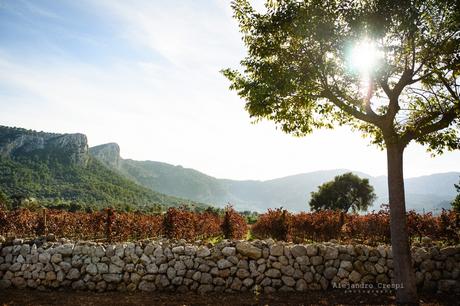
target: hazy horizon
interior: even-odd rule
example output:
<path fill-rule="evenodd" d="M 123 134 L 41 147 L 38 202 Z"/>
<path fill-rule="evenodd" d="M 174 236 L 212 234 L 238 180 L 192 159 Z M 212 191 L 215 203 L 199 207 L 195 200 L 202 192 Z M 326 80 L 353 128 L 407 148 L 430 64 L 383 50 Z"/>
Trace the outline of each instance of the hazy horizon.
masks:
<path fill-rule="evenodd" d="M 228 89 L 229 83 L 219 72 L 223 68 L 238 66 L 245 53 L 242 41 L 228 2 L 216 0 L 188 1 L 140 1 L 132 2 L 103 0 L 61 1 L 0 1 L 0 124 L 57 133 L 85 133 L 91 146 L 112 142 L 120 144 L 123 158 L 159 161 L 195 169 L 214 177 L 241 180 L 266 180 L 326 169 L 347 169 L 363 172 L 373 176 L 386 175 L 386 154 L 345 127 L 327 131 L 316 131 L 307 137 L 299 138 L 284 134 L 269 122 L 253 124 L 244 108 L 244 102 L 233 92 Z M 449 152 L 432 159 L 422 146 L 411 144 L 405 152 L 405 178 L 439 173 L 460 171 L 460 151 Z"/>

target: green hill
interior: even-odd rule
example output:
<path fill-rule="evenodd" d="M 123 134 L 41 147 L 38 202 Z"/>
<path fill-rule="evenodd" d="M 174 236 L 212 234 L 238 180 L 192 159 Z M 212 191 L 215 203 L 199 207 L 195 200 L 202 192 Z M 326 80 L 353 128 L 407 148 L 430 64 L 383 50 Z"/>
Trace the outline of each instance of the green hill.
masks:
<path fill-rule="evenodd" d="M 202 208 L 206 205 L 162 194 L 139 185 L 109 168 L 88 154 L 86 136 L 79 134 L 53 134 L 0 126 L 0 190 L 10 199 L 17 199 L 35 198 L 46 205 L 55 205 L 59 203 L 77 203 L 83 206 L 101 207 L 111 205 L 118 207 L 144 210 L 163 209 L 168 206 L 193 205 Z"/>

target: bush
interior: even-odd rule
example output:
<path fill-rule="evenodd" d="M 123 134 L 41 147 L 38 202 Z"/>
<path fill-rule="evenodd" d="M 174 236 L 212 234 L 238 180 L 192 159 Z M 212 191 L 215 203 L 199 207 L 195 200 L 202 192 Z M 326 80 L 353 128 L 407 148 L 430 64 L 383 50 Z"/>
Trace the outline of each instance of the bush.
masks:
<path fill-rule="evenodd" d="M 165 215 L 157 214 L 128 213 L 107 209 L 96 212 L 73 212 L 50 209 L 44 209 L 33 211 L 23 208 L 10 211 L 0 208 L 0 235 L 8 236 L 29 237 L 53 233 L 57 236 L 75 239 L 100 239 L 118 241 L 137 239 L 153 238 L 164 236 L 175 239 L 206 239 L 221 236 L 231 239 L 245 239 L 248 228 L 244 218 L 231 207 L 227 207 L 222 217 L 217 212 L 207 211 L 200 213 L 170 207 Z M 306 212 L 294 214 L 282 209 L 270 209 L 259 217 L 258 221 L 252 226 L 252 234 L 257 238 L 272 238 L 278 240 L 301 242 L 308 240 L 317 241 L 327 241 L 333 239 L 345 241 L 357 241 L 371 244 L 390 241 L 389 213 L 387 207 L 377 212 L 373 212 L 365 215 L 347 214 L 336 211 Z M 434 240 L 455 244 L 460 242 L 460 217 L 459 212 L 444 210 L 437 217 L 430 213 L 418 214 L 413 211 L 407 213 L 408 230 L 412 240 L 419 240 L 426 235 Z"/>
<path fill-rule="evenodd" d="M 373 211 L 365 215 L 347 215 L 343 229 L 343 237 L 346 239 L 352 239 L 372 244 L 372 242 L 381 242 L 390 243 L 390 218 L 388 209 L 382 209 L 377 212 Z"/>
<path fill-rule="evenodd" d="M 163 223 L 163 230 L 164 234 L 167 238 L 182 239 L 190 239 L 195 237 L 195 216 L 192 212 L 181 209 L 169 208 L 164 216 Z"/>
<path fill-rule="evenodd" d="M 332 239 L 339 239 L 341 235 L 341 229 L 344 221 L 343 220 L 344 213 L 343 212 L 328 210 L 324 210 L 313 213 L 305 213 L 305 212 L 294 215 L 291 218 L 291 237 L 296 241 L 302 241 L 306 239 L 316 241 L 326 241 Z"/>
<path fill-rule="evenodd" d="M 281 209 L 283 208 L 276 209 L 269 209 L 267 213 L 260 215 L 257 222 L 253 225 L 252 230 L 253 235 L 258 238 L 267 238 L 269 237 L 278 240 L 289 240 L 290 227 L 292 216 L 293 215 L 286 210 Z"/>
<path fill-rule="evenodd" d="M 221 225 L 221 229 L 223 234 L 226 239 L 244 239 L 248 231 L 248 227 L 245 218 L 234 210 L 232 206 L 227 206 L 224 213 L 224 217 Z"/>
<path fill-rule="evenodd" d="M 390 217 L 387 205 L 379 211 L 369 213 L 365 215 L 348 214 L 338 211 L 327 210 L 315 212 L 291 214 L 281 209 L 270 210 L 266 213 L 261 215 L 252 229 L 253 234 L 258 238 L 272 238 L 278 240 L 290 240 L 296 242 L 302 242 L 307 240 L 318 241 L 326 241 L 334 239 L 345 241 L 357 241 L 372 244 L 381 242 L 390 243 Z M 444 210 L 439 216 L 435 216 L 431 213 L 419 214 L 414 211 L 408 211 L 407 216 L 408 233 L 413 240 L 419 240 L 425 236 L 450 243 L 458 243 L 460 239 L 460 216 L 458 212 Z"/>
<path fill-rule="evenodd" d="M 224 218 L 214 211 L 206 211 L 201 213 L 193 212 L 184 209 L 170 208 L 164 215 L 158 214 L 129 213 L 116 211 L 110 207 L 98 212 L 73 212 L 51 209 L 45 209 L 34 211 L 24 208 L 11 211 L 0 208 L 0 235 L 24 237 L 29 237 L 43 235 L 47 233 L 53 233 L 58 236 L 79 239 L 101 239 L 119 241 L 134 239 L 154 238 L 164 236 L 174 239 L 206 239 L 223 235 L 225 228 L 227 236 L 236 239 L 244 238 L 247 232 L 247 225 L 242 216 L 232 209 L 227 209 Z"/>

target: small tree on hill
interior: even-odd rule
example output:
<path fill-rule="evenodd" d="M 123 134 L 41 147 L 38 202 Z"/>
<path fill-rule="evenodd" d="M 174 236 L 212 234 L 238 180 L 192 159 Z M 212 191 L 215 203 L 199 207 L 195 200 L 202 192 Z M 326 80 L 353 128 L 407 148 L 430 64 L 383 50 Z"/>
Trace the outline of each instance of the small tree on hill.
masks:
<path fill-rule="evenodd" d="M 5 209 L 9 207 L 9 201 L 7 196 L 1 189 L 0 191 L 0 209 L 3 208 Z"/>
<path fill-rule="evenodd" d="M 318 187 L 318 191 L 311 193 L 311 199 L 309 203 L 311 209 L 315 211 L 324 209 L 339 210 L 347 213 L 351 208 L 353 212 L 362 211 L 366 211 L 371 204 L 375 201 L 376 197 L 373 187 L 369 183 L 369 179 L 363 179 L 351 173 L 345 173 L 345 174 L 337 176 L 331 181 L 325 183 Z"/>
<path fill-rule="evenodd" d="M 460 212 L 460 181 L 459 184 L 454 184 L 454 185 L 456 189 L 459 194 L 456 197 L 452 203 L 452 206 L 455 211 Z"/>
<path fill-rule="evenodd" d="M 241 61 L 242 71 L 228 69 L 223 72 L 240 96 L 246 100 L 246 109 L 253 118 L 273 120 L 287 133 L 303 136 L 318 128 L 332 128 L 337 125 L 347 125 L 371 138 L 373 143 L 385 149 L 387 153 L 391 235 L 395 283 L 403 285 L 396 293 L 398 303 L 418 303 L 415 276 L 412 266 L 406 218 L 403 166 L 403 152 L 411 141 L 426 145 L 432 153 L 441 153 L 446 149 L 459 149 L 460 103 L 460 2 L 456 0 L 412 0 L 408 1 L 386 0 L 343 1 L 329 0 L 266 0 L 266 12 L 260 13 L 253 9 L 248 0 L 235 0 L 231 4 L 249 54 Z"/>

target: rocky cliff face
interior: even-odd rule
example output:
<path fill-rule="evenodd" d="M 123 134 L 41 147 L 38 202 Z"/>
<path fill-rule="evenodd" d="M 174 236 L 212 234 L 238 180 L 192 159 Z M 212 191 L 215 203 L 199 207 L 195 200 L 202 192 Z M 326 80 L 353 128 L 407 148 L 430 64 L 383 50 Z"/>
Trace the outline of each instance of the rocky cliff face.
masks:
<path fill-rule="evenodd" d="M 121 164 L 120 149 L 119 145 L 115 143 L 110 143 L 92 147 L 89 150 L 90 154 L 107 165 L 112 168 L 119 169 Z"/>
<path fill-rule="evenodd" d="M 89 158 L 87 137 L 82 134 L 59 134 L 39 132 L 23 129 L 0 126 L 0 156 L 8 158 L 12 158 L 32 156 L 47 157 L 82 166 L 86 166 Z"/>

